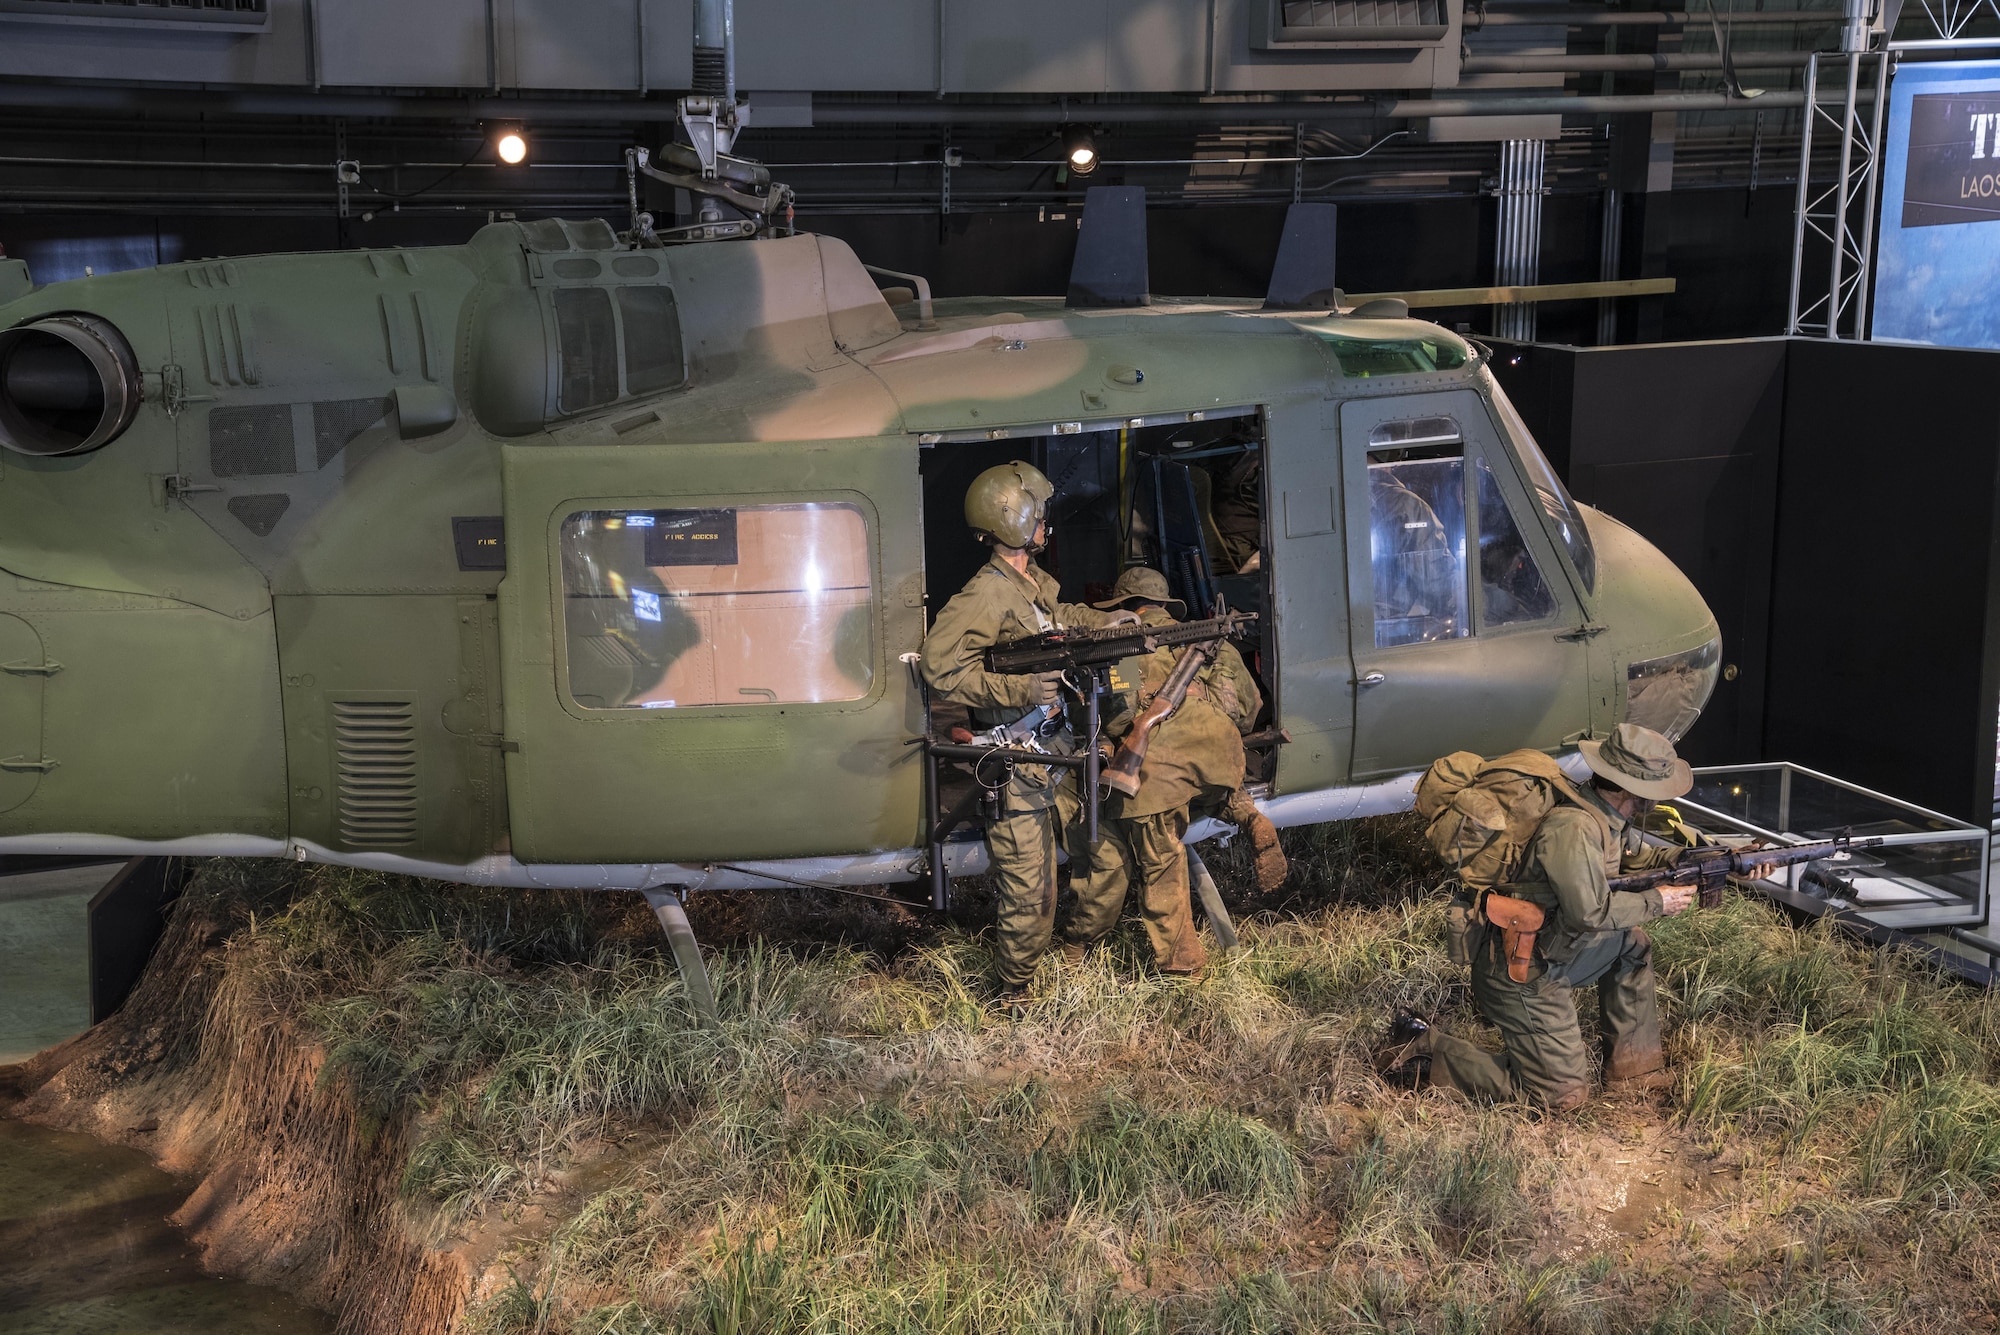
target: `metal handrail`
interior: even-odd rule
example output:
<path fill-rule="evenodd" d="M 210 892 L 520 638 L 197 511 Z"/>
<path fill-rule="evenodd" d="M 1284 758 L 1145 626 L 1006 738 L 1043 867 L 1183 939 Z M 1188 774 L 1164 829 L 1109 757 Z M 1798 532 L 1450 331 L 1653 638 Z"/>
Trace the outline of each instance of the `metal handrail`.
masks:
<path fill-rule="evenodd" d="M 938 327 L 934 315 L 931 290 L 927 279 L 919 275 L 892 270 L 878 266 L 863 264 L 863 269 L 872 274 L 907 281 L 913 285 L 919 307 L 919 322 L 917 327 L 921 330 L 933 330 Z"/>

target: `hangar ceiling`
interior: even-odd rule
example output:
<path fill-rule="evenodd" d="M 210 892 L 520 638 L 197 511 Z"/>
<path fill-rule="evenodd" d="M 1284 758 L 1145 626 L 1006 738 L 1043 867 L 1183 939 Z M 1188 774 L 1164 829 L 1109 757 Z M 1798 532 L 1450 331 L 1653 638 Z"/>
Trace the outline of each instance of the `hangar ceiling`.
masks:
<path fill-rule="evenodd" d="M 1727 15 L 1735 65 L 1768 91 L 1753 104 L 1725 91 L 1717 27 L 1703 13 L 1493 0 L 1343 0 L 736 0 L 737 80 L 753 107 L 743 151 L 784 167 L 808 209 L 918 211 L 1048 209 L 1076 193 L 1058 169 L 1055 136 L 1064 123 L 1086 124 L 1102 137 L 1104 164 L 1163 204 L 1492 191 L 1498 139 L 1547 139 L 1549 189 L 1662 188 L 1632 164 L 1666 154 L 1672 187 L 1779 185 L 1793 173 L 1804 52 L 1833 45 L 1843 12 L 1825 0 L 1773 0 L 1786 8 Z M 0 211 L 247 209 L 362 212 L 615 209 L 626 197 L 622 149 L 662 138 L 692 77 L 692 0 L 143 0 L 0 0 Z M 536 150 L 528 166 L 510 170 L 479 154 L 490 124 L 508 118 L 533 128 Z M 359 164 L 344 192 L 333 176 L 340 161 Z"/>
<path fill-rule="evenodd" d="M 1139 184 L 1157 208 L 1455 200 L 1485 210 L 1463 244 L 1481 250 L 1484 282 L 1517 271 L 1491 250 L 1494 202 L 1546 195 L 1595 232 L 1580 279 L 1661 273 L 1669 221 L 1646 201 L 1703 189 L 1743 192 L 1742 216 L 1787 210 L 1797 173 L 1806 53 L 1837 50 L 1845 10 L 1831 0 L 1736 0 L 1719 10 L 1525 0 L 735 0 L 736 82 L 752 108 L 738 152 L 772 165 L 807 217 L 926 215 L 958 214 L 1070 218 L 1087 184 Z M 687 202 L 628 178 L 625 148 L 664 141 L 694 74 L 691 0 L 0 0 L 0 220 L 0 240 L 89 229 L 135 235 L 152 219 L 159 236 L 148 261 L 290 244 L 404 244 L 461 239 L 471 226 L 509 214 L 626 217 L 631 194 L 656 215 L 683 214 Z M 1061 157 L 1065 124 L 1094 133 L 1102 168 L 1089 179 L 1068 174 Z M 518 168 L 496 163 L 487 145 L 502 122 L 526 128 L 534 151 Z M 257 233 L 252 218 L 329 221 L 335 233 Z M 1815 173 L 1833 174 L 1837 144 L 1822 135 Z M 2000 26 L 1987 5 L 1964 33 Z M 1541 145 L 1528 156 L 1502 154 L 1502 141 Z M 209 218 L 209 229 L 158 220 Z"/>

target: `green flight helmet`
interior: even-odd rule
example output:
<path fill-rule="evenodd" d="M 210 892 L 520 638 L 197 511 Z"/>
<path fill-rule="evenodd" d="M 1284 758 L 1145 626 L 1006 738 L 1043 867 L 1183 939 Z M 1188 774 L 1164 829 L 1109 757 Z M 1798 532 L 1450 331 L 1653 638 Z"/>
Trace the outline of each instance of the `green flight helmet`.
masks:
<path fill-rule="evenodd" d="M 971 483 L 965 498 L 965 519 L 974 530 L 1005 546 L 1039 551 L 1042 544 L 1034 542 L 1036 527 L 1046 519 L 1047 506 L 1054 488 L 1044 474 L 1030 464 L 1017 460 L 985 470 Z"/>

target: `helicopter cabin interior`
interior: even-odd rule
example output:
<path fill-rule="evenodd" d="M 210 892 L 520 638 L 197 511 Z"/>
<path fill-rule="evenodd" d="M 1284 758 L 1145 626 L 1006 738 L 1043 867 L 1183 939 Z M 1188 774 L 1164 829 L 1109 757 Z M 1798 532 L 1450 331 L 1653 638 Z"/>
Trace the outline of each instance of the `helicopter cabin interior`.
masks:
<path fill-rule="evenodd" d="M 1012 439 L 942 443 L 926 447 L 920 464 L 924 491 L 927 600 L 933 611 L 964 585 L 988 558 L 988 549 L 973 538 L 962 520 L 962 498 L 973 479 L 988 468 L 1017 458 L 1032 464 L 1051 480 L 1050 538 L 1036 561 L 1058 581 L 1063 602 L 1095 603 L 1107 600 L 1122 569 L 1138 565 L 1162 571 L 1189 618 L 1208 616 L 1218 607 L 1262 613 L 1268 605 L 1264 551 L 1264 417 L 1255 407 L 1177 416 L 1174 421 Z M 1252 783 L 1269 779 L 1273 738 L 1263 730 L 1274 713 L 1273 682 L 1264 665 L 1274 657 L 1267 618 L 1261 618 L 1258 637 L 1235 644 L 1266 697 L 1250 754 Z M 944 734 L 963 724 L 963 707 L 932 700 L 933 728 Z"/>

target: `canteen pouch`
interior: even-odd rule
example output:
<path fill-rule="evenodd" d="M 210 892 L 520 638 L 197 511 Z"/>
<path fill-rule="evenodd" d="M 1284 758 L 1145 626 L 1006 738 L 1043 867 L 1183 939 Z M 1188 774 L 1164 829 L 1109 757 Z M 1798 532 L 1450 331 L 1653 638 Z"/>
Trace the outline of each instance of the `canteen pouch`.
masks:
<path fill-rule="evenodd" d="M 1462 895 L 1455 895 L 1446 908 L 1444 934 L 1446 951 L 1451 963 L 1457 966 L 1469 966 L 1472 962 L 1484 921 L 1477 908 Z"/>

